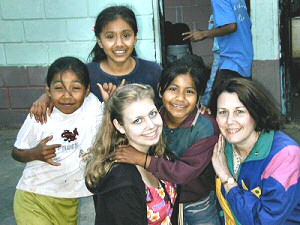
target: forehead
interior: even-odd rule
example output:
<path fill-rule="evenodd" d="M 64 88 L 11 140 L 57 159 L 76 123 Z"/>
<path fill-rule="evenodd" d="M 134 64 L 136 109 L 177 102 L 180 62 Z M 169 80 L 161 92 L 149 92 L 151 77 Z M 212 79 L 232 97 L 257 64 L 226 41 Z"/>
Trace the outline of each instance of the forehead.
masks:
<path fill-rule="evenodd" d="M 112 21 L 111 21 L 104 27 L 103 32 L 110 32 L 123 31 L 127 30 L 128 31 L 133 31 L 133 30 L 129 23 L 128 23 L 122 18 L 120 17 L 116 19 Z"/>
<path fill-rule="evenodd" d="M 154 103 L 152 99 L 148 98 L 144 98 L 146 99 L 139 100 L 135 102 L 129 104 L 124 108 L 123 115 L 124 123 L 125 121 L 126 120 L 135 120 L 136 118 L 148 116 L 149 112 L 156 108 Z"/>
<path fill-rule="evenodd" d="M 238 97 L 238 96 L 235 92 L 231 93 L 227 92 L 224 92 L 220 94 L 217 101 L 217 107 L 220 108 L 229 108 L 245 107 Z"/>
<path fill-rule="evenodd" d="M 189 73 L 185 73 L 187 74 L 180 74 L 175 77 L 171 83 L 171 84 L 175 84 L 181 86 L 195 87 L 195 83 L 192 77 Z"/>
<path fill-rule="evenodd" d="M 80 82 L 81 84 L 81 82 L 78 75 L 73 71 L 71 70 L 67 70 L 67 71 L 56 73 L 53 78 L 53 82 L 60 82 L 65 81 L 63 82 L 67 81 Z"/>

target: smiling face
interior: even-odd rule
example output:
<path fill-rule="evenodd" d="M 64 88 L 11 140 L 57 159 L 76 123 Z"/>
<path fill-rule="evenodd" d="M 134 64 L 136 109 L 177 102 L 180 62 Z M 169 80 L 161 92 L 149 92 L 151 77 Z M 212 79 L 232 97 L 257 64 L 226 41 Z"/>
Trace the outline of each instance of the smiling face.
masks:
<path fill-rule="evenodd" d="M 134 32 L 131 26 L 125 21 L 121 18 L 112 21 L 107 24 L 104 28 L 100 34 L 100 38 L 98 40 L 99 45 L 104 51 L 107 56 L 107 60 L 111 62 L 118 63 L 123 63 L 130 59 L 132 53 L 135 45 L 137 41 L 137 37 Z"/>
<path fill-rule="evenodd" d="M 148 151 L 149 147 L 157 144 L 160 138 L 162 131 L 162 120 L 160 115 L 152 99 L 147 98 L 132 103 L 125 107 L 123 114 L 123 122 L 122 126 L 115 118 L 113 122 L 114 125 L 119 132 L 126 135 L 129 143 L 131 145 L 140 151 L 144 152 Z"/>
<path fill-rule="evenodd" d="M 76 111 L 82 104 L 85 98 L 89 92 L 89 87 L 87 90 L 84 85 L 73 71 L 69 70 L 61 74 L 59 73 L 55 74 L 54 78 L 51 83 L 50 87 L 46 86 L 46 91 L 51 100 L 56 108 L 62 112 L 66 114 L 70 114 Z"/>
<path fill-rule="evenodd" d="M 189 74 L 180 74 L 174 79 L 166 89 L 162 96 L 163 104 L 167 111 L 165 115 L 166 122 L 169 127 L 175 128 L 179 126 L 188 116 L 195 109 L 197 102 L 197 90 L 194 82 L 192 78 Z"/>
<path fill-rule="evenodd" d="M 218 98 L 217 103 L 217 110 L 216 119 L 220 129 L 226 140 L 241 149 L 248 149 L 253 146 L 257 139 L 257 133 L 255 130 L 256 124 L 254 120 L 247 109 L 242 103 L 239 99 L 236 93 L 223 92 Z"/>

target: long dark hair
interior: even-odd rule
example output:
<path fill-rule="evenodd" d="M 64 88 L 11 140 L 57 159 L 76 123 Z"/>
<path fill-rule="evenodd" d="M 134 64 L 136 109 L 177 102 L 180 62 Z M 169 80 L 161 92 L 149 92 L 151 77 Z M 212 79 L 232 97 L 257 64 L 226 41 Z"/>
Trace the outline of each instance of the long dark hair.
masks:
<path fill-rule="evenodd" d="M 138 29 L 136 17 L 134 12 L 129 8 L 125 6 L 112 6 L 107 8 L 100 12 L 97 18 L 95 23 L 94 30 L 95 36 L 99 39 L 101 33 L 107 24 L 119 18 L 121 18 L 130 25 L 130 26 L 133 30 L 135 35 L 136 36 L 138 32 Z M 93 62 L 99 62 L 107 58 L 107 57 L 103 49 L 99 46 L 97 42 L 96 43 L 94 47 L 90 53 L 88 57 L 88 59 L 92 59 Z M 133 49 L 132 56 L 136 56 L 137 55 L 135 49 Z"/>

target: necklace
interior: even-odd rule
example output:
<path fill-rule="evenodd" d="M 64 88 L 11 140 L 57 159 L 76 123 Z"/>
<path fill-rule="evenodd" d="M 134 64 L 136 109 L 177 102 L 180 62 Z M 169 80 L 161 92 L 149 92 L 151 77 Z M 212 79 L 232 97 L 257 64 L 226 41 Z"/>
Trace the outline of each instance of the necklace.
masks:
<path fill-rule="evenodd" d="M 240 168 L 241 163 L 246 159 L 252 150 L 255 144 L 259 138 L 260 134 L 260 132 L 257 132 L 257 135 L 256 140 L 253 146 L 249 152 L 246 156 L 241 156 L 238 152 L 235 146 L 233 145 L 232 144 L 233 152 L 233 160 L 234 172 L 235 178 L 236 180 L 238 176 L 238 172 Z"/>

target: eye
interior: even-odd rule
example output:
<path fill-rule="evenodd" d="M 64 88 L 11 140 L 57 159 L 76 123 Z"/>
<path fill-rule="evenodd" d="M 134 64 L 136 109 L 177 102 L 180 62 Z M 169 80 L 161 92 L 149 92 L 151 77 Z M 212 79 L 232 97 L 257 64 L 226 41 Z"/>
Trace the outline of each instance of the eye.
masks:
<path fill-rule="evenodd" d="M 106 35 L 106 38 L 109 39 L 113 39 L 114 37 L 114 35 L 113 34 L 110 34 Z"/>
<path fill-rule="evenodd" d="M 153 118 L 159 113 L 157 111 L 151 111 L 149 115 L 151 117 L 149 118 Z"/>
<path fill-rule="evenodd" d="M 176 91 L 178 89 L 176 87 L 172 86 L 167 89 L 171 91 Z"/>
<path fill-rule="evenodd" d="M 225 115 L 227 112 L 224 110 L 219 110 L 218 113 L 220 115 Z"/>
<path fill-rule="evenodd" d="M 130 38 L 132 35 L 129 33 L 125 33 L 123 36 L 126 38 Z"/>
<path fill-rule="evenodd" d="M 82 87 L 80 86 L 75 86 L 74 85 L 73 90 L 76 91 L 82 90 Z"/>
<path fill-rule="evenodd" d="M 132 123 L 136 124 L 140 124 L 142 121 L 142 119 L 140 118 L 137 119 L 133 121 L 135 122 Z"/>
<path fill-rule="evenodd" d="M 245 112 L 242 110 L 236 110 L 236 113 L 239 114 L 241 114 Z"/>
<path fill-rule="evenodd" d="M 195 91 L 192 89 L 188 89 L 186 92 L 189 94 L 195 94 Z"/>
<path fill-rule="evenodd" d="M 62 90 L 65 89 L 61 86 L 54 86 L 54 89 L 57 90 Z"/>

